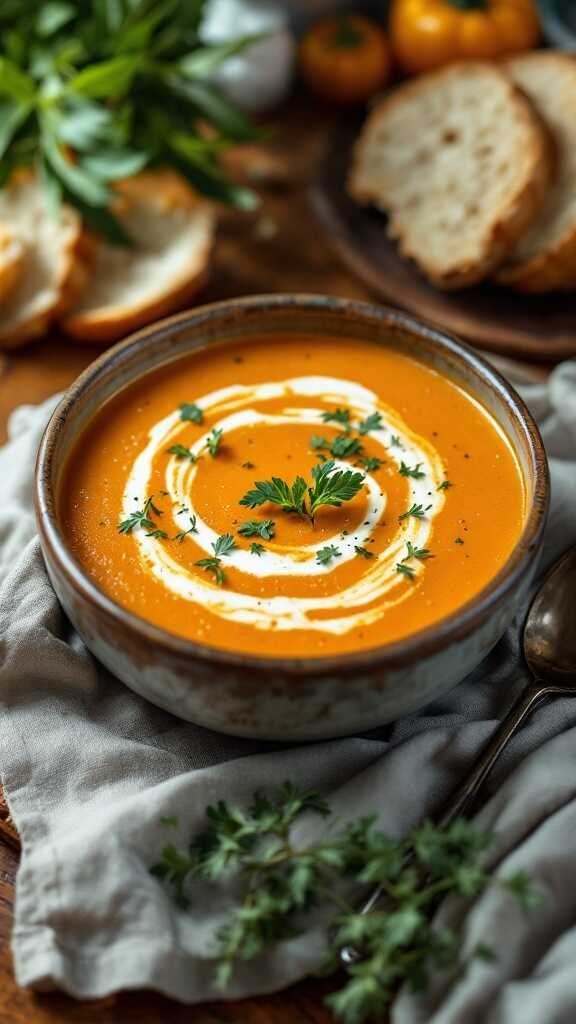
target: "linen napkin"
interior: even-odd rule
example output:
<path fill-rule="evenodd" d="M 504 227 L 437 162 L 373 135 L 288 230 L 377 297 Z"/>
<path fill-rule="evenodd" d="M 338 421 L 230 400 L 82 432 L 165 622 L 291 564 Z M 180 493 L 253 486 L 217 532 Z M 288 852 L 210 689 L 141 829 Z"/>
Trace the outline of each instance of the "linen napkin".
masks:
<path fill-rule="evenodd" d="M 294 747 L 232 739 L 182 722 L 133 694 L 95 662 L 62 614 L 48 582 L 35 533 L 32 494 L 33 461 L 40 437 L 56 398 L 38 407 L 21 407 L 10 419 L 10 439 L 0 454 L 0 770 L 11 810 L 24 844 L 18 880 L 13 946 L 17 979 L 22 986 L 63 989 L 78 997 L 100 997 L 124 988 L 148 987 L 189 1003 L 220 997 L 213 980 L 214 934 L 226 913 L 226 901 L 209 887 L 196 888 L 191 910 L 182 912 L 148 871 L 166 840 L 159 818 L 175 814 L 181 825 L 171 840 L 184 843 L 203 824 L 205 805 L 223 797 L 232 802 L 247 802 L 255 789 L 289 780 L 321 790 L 342 821 L 375 811 L 384 830 L 397 837 L 426 815 L 437 811 L 527 680 L 519 658 L 519 620 L 482 665 L 451 693 L 410 718 L 362 736 Z M 573 878 L 576 855 L 576 701 L 563 697 L 538 710 L 503 756 L 484 791 L 486 802 L 478 817 L 478 825 L 497 831 L 490 861 L 498 872 L 527 869 L 546 895 L 539 909 L 528 915 L 499 890 L 490 889 L 464 911 L 458 909 L 464 953 L 481 939 L 499 953 L 495 963 L 476 962 L 460 980 L 448 987 L 441 977 L 423 1000 L 401 993 L 391 1015 L 395 1024 L 476 1024 L 572 1024 L 576 1016 L 576 889 Z M 546 566 L 576 539 L 576 362 L 557 367 L 546 384 L 522 389 L 542 427 L 552 470 L 553 505 L 544 556 Z M 318 924 L 301 938 L 288 941 L 238 970 L 227 994 L 234 997 L 276 990 L 315 970 L 321 957 L 321 932 Z"/>

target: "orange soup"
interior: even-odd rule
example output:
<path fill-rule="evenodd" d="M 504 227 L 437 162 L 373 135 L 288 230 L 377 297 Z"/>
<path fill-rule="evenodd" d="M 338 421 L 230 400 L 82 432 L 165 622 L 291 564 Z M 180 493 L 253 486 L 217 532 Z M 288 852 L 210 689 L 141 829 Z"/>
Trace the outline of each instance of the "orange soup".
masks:
<path fill-rule="evenodd" d="M 265 655 L 322 656 L 358 651 L 403 638 L 444 618 L 479 592 L 502 567 L 520 535 L 525 515 L 525 496 L 520 470 L 509 443 L 486 411 L 467 393 L 426 366 L 391 349 L 362 341 L 282 336 L 215 345 L 143 377 L 104 406 L 89 425 L 69 459 L 60 490 L 60 518 L 74 555 L 98 586 L 118 604 L 171 633 L 220 648 Z"/>

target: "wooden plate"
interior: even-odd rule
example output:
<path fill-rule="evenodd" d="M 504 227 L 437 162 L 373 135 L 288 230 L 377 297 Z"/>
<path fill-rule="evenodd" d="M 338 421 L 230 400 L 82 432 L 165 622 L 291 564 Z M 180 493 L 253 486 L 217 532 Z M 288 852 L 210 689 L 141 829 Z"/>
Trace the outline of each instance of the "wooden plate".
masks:
<path fill-rule="evenodd" d="M 385 236 L 386 219 L 382 214 L 359 206 L 348 197 L 345 186 L 353 143 L 362 122 L 354 118 L 344 120 L 335 131 L 319 164 L 311 187 L 313 206 L 332 246 L 349 268 L 383 299 L 466 339 L 479 348 L 527 359 L 542 361 L 556 361 L 576 355 L 576 294 L 530 297 L 487 284 L 457 292 L 442 292 L 431 287 L 411 263 L 399 256 L 396 246 Z"/>

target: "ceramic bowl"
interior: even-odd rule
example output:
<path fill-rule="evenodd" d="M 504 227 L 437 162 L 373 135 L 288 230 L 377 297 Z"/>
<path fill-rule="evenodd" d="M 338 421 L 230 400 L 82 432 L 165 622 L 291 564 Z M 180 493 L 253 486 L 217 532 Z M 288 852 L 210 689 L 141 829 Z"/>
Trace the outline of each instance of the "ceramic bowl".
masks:
<path fill-rule="evenodd" d="M 283 740 L 309 740 L 368 730 L 413 711 L 454 686 L 480 662 L 503 634 L 526 593 L 536 566 L 548 506 L 549 486 L 546 459 L 538 429 L 520 398 L 501 376 L 470 349 L 436 329 L 385 307 L 329 297 L 276 295 L 234 300 L 196 309 L 141 331 L 98 358 L 70 388 L 51 418 L 39 450 L 36 479 L 37 518 L 41 544 L 50 579 L 63 608 L 92 653 L 131 689 L 176 715 L 209 728 L 241 736 Z M 522 534 L 504 567 L 478 595 L 447 618 L 403 640 L 346 656 L 319 658 L 262 657 L 219 650 L 171 635 L 118 606 L 95 585 L 70 553 L 56 514 L 56 495 L 65 459 L 82 430 L 107 399 L 145 372 L 217 341 L 264 333 L 278 336 L 283 332 L 363 338 L 398 349 L 417 358 L 466 389 L 490 411 L 515 450 L 525 482 L 528 514 Z"/>

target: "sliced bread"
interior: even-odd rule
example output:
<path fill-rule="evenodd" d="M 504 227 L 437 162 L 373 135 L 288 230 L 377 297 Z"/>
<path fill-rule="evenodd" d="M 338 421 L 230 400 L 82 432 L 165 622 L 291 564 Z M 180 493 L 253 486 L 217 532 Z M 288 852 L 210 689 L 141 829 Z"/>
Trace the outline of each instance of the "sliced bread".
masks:
<path fill-rule="evenodd" d="M 453 64 L 400 86 L 373 108 L 357 143 L 349 183 L 350 194 L 360 203 L 373 204 L 388 214 L 388 230 L 405 256 L 413 259 L 435 285 L 446 289 L 462 287 L 480 281 L 502 262 L 541 209 L 551 172 L 551 157 L 546 129 L 528 101 L 502 70 L 486 62 L 465 62 Z"/>
<path fill-rule="evenodd" d="M 515 82 L 528 96 L 549 127 L 556 150 L 557 174 L 541 212 L 526 234 L 522 237 L 505 264 L 497 274 L 497 280 L 526 292 L 544 292 L 554 290 L 569 290 L 576 287 L 576 58 L 565 53 L 550 51 L 540 51 L 512 58 L 504 66 Z"/>
<path fill-rule="evenodd" d="M 181 307 L 192 299 L 204 282 L 207 275 L 214 233 L 214 215 L 210 206 L 194 194 L 185 181 L 172 171 L 146 171 L 117 185 L 118 199 L 115 205 L 115 213 L 135 243 L 133 248 L 113 246 L 100 239 L 92 238 L 88 264 L 89 283 L 62 321 L 63 329 L 77 340 L 88 343 L 100 343 L 115 340 L 148 323 Z"/>
<path fill-rule="evenodd" d="M 41 184 L 32 172 L 19 172 L 5 189 L 0 192 L 0 224 L 8 237 L 15 240 L 19 253 L 16 265 L 9 274 L 9 286 L 0 297 L 0 348 L 12 348 L 26 343 L 44 332 L 60 309 L 71 299 L 80 282 L 77 257 L 81 234 L 81 222 L 75 211 L 64 205 L 57 213 L 49 208 Z"/>
<path fill-rule="evenodd" d="M 22 243 L 6 225 L 0 224 L 0 303 L 11 292 L 22 275 L 24 256 L 24 247 Z"/>

